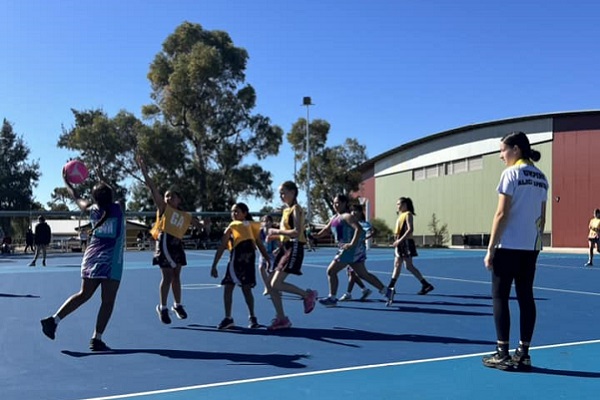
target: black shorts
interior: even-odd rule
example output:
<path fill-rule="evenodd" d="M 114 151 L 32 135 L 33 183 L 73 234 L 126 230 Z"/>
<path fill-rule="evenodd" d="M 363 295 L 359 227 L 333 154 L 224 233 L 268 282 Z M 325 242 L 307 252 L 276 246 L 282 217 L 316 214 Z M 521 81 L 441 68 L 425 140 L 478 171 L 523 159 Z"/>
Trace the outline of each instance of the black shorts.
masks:
<path fill-rule="evenodd" d="M 418 255 L 415 243 L 413 239 L 406 239 L 397 246 L 395 250 L 395 256 L 399 258 L 410 258 L 418 256 Z"/>
<path fill-rule="evenodd" d="M 153 265 L 157 265 L 161 268 L 174 268 L 178 266 L 183 266 L 187 265 L 186 255 L 184 250 L 183 241 L 173 236 L 163 232 L 161 232 L 156 242 L 156 247 L 152 263 Z"/>
<path fill-rule="evenodd" d="M 275 270 L 285 272 L 289 274 L 302 275 L 301 269 L 304 256 L 304 243 L 296 241 L 284 241 L 276 251 L 275 260 L 274 259 Z"/>
<path fill-rule="evenodd" d="M 256 284 L 256 250 L 254 242 L 251 240 L 245 240 L 237 245 L 231 252 L 229 261 L 227 265 L 227 270 L 223 279 L 220 285 L 232 284 L 241 286 L 242 285 L 248 285 L 253 288 Z"/>

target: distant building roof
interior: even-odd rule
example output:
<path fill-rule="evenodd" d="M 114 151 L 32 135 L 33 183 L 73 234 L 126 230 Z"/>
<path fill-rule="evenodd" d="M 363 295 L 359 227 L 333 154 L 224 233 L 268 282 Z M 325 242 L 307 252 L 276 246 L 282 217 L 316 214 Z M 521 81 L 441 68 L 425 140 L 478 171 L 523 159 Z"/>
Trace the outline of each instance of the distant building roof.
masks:
<path fill-rule="evenodd" d="M 80 228 L 90 228 L 90 221 L 87 219 L 46 219 L 46 223 L 51 227 L 52 235 L 61 236 L 69 236 L 76 235 Z M 126 224 L 128 229 L 150 229 L 150 226 L 144 224 L 137 221 L 127 220 Z M 33 228 L 35 231 L 35 227 L 38 223 L 36 220 L 33 224 Z"/>

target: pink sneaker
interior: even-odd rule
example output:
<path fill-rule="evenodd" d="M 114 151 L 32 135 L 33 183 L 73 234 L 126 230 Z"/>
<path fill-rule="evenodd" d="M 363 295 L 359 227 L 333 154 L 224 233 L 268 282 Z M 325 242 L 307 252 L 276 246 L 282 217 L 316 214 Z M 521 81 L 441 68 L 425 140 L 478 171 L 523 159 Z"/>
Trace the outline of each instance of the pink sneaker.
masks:
<path fill-rule="evenodd" d="M 316 300 L 318 295 L 317 291 L 311 290 L 312 289 L 307 289 L 307 297 L 303 298 L 304 310 L 305 313 L 309 313 L 315 308 Z"/>
<path fill-rule="evenodd" d="M 292 324 L 288 317 L 281 318 L 283 319 L 274 318 L 271 323 L 272 324 L 267 327 L 268 330 L 275 330 L 286 329 L 291 328 Z"/>

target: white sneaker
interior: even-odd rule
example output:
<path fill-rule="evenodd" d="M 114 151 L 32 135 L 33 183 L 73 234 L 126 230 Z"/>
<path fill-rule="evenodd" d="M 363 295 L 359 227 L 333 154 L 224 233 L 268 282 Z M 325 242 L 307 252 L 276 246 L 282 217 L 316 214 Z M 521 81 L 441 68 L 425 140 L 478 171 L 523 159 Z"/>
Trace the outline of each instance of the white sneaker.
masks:
<path fill-rule="evenodd" d="M 345 293 L 340 297 L 339 301 L 347 301 L 352 300 L 352 296 L 349 292 Z"/>

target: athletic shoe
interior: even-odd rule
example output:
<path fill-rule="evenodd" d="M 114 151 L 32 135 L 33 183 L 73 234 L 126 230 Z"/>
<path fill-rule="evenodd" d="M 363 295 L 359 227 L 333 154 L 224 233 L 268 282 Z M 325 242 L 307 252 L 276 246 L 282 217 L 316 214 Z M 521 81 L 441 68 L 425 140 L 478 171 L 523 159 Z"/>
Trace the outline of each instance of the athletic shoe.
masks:
<path fill-rule="evenodd" d="M 46 262 L 44 259 L 42 262 L 42 266 L 46 267 L 44 266 L 46 266 Z"/>
<path fill-rule="evenodd" d="M 188 317 L 187 313 L 184 308 L 183 305 L 180 304 L 176 306 L 175 305 L 171 307 L 171 309 L 176 315 L 178 319 L 185 319 Z"/>
<path fill-rule="evenodd" d="M 163 324 L 169 324 L 171 323 L 171 319 L 170 317 L 168 308 L 164 308 L 164 309 L 159 305 L 157 305 L 156 310 L 160 320 Z"/>
<path fill-rule="evenodd" d="M 53 340 L 55 339 L 55 334 L 57 326 L 54 317 L 50 317 L 43 319 L 40 321 L 42 326 L 42 330 L 45 335 L 49 338 Z"/>
<path fill-rule="evenodd" d="M 512 360 L 508 353 L 497 350 L 494 354 L 482 357 L 482 361 L 484 366 L 501 370 L 505 370 L 512 369 L 513 365 Z"/>
<path fill-rule="evenodd" d="M 531 358 L 528 354 L 524 354 L 523 350 L 519 346 L 512 357 L 513 367 L 517 370 L 524 371 L 528 371 L 532 369 Z"/>
<path fill-rule="evenodd" d="M 275 318 L 271 321 L 271 325 L 270 325 L 266 328 L 269 330 L 275 330 L 286 329 L 291 328 L 292 324 L 288 317 L 285 317 L 281 319 Z"/>
<path fill-rule="evenodd" d="M 425 284 L 427 285 L 423 285 L 420 291 L 416 293 L 419 295 L 425 295 L 435 289 L 434 288 L 431 284 Z"/>
<path fill-rule="evenodd" d="M 386 300 L 387 298 L 386 306 L 391 306 L 393 305 L 393 301 L 395 294 L 395 288 L 391 287 L 388 287 L 385 294 Z"/>
<path fill-rule="evenodd" d="M 248 328 L 255 329 L 259 328 L 262 326 L 257 322 L 257 318 L 255 316 L 251 316 L 250 315 L 249 320 Z"/>
<path fill-rule="evenodd" d="M 328 298 L 321 299 L 320 298 L 319 303 L 327 307 L 334 307 L 337 305 L 338 301 L 338 299 L 334 297 L 326 297 Z"/>
<path fill-rule="evenodd" d="M 36 265 L 35 261 L 32 261 L 29 265 L 29 267 L 35 267 Z"/>
<path fill-rule="evenodd" d="M 94 352 L 106 351 L 110 351 L 111 350 L 102 340 L 98 339 L 92 338 L 89 345 L 89 349 Z"/>
<path fill-rule="evenodd" d="M 309 289 L 307 289 L 307 296 L 303 300 L 304 309 L 304 313 L 308 313 L 312 312 L 315 306 L 316 300 L 316 299 L 318 295 L 317 291 Z"/>
<path fill-rule="evenodd" d="M 372 294 L 372 290 L 368 288 L 365 288 L 362 292 L 362 294 L 360 298 L 360 301 L 364 301 Z"/>
<path fill-rule="evenodd" d="M 589 261 L 585 263 L 584 266 L 585 267 L 589 267 L 593 266 L 593 263 Z"/>
<path fill-rule="evenodd" d="M 217 327 L 219 330 L 225 330 L 231 328 L 235 326 L 234 321 L 232 318 L 224 318 L 219 324 Z"/>
<path fill-rule="evenodd" d="M 340 297 L 339 301 L 348 301 L 352 300 L 352 296 L 349 292 L 345 293 Z"/>

